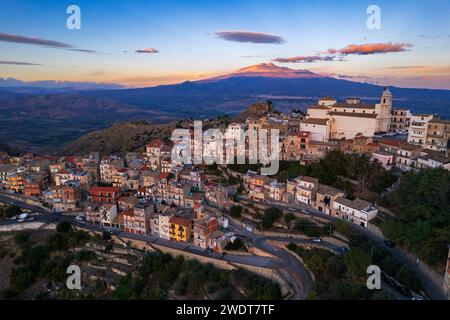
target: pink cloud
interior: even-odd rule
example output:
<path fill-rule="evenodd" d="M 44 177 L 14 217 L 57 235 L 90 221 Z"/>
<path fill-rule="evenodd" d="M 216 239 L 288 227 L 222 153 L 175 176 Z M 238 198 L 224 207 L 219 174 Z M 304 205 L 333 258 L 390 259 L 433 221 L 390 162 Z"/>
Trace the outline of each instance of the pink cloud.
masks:
<path fill-rule="evenodd" d="M 393 43 L 390 42 L 386 43 L 381 43 L 363 44 L 359 45 L 355 44 L 351 44 L 346 47 L 342 49 L 330 49 L 326 51 L 328 54 L 355 55 L 362 55 L 379 54 L 397 52 L 401 52 L 408 51 L 413 45 L 409 43 Z"/>
<path fill-rule="evenodd" d="M 137 53 L 144 53 L 146 54 L 159 53 L 159 50 L 152 48 L 146 48 L 144 49 L 138 49 L 134 51 Z"/>

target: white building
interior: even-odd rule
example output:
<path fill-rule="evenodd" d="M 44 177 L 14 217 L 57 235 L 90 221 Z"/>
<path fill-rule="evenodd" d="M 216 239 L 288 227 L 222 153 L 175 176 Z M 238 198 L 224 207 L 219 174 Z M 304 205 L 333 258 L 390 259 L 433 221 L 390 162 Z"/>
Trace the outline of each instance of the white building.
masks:
<path fill-rule="evenodd" d="M 392 100 L 392 95 L 387 88 L 383 91 L 379 104 L 364 104 L 357 98 L 352 98 L 346 99 L 345 103 L 337 103 L 335 99 L 329 98 L 320 99 L 318 105 L 308 109 L 308 115 L 306 120 L 302 121 L 306 126 L 301 126 L 301 130 L 313 132 L 312 140 L 319 141 L 326 141 L 329 139 L 350 139 L 359 133 L 370 137 L 377 133 L 389 132 L 391 120 Z M 319 119 L 328 119 L 326 130 L 325 124 L 321 123 L 322 127 L 316 127 L 319 123 Z"/>
<path fill-rule="evenodd" d="M 371 203 L 364 200 L 358 198 L 354 200 L 350 200 L 342 197 L 335 200 L 333 204 L 335 214 L 345 220 L 349 222 L 357 224 L 366 228 L 368 223 L 371 219 L 375 218 L 378 212 L 378 209 L 374 207 Z"/>
<path fill-rule="evenodd" d="M 407 138 L 408 143 L 416 144 L 422 146 L 425 144 L 427 135 L 428 126 L 428 122 L 433 119 L 433 115 L 428 115 L 422 114 L 420 115 L 412 115 L 410 118 L 410 126 L 408 134 L 408 140 Z"/>
<path fill-rule="evenodd" d="M 331 121 L 326 118 L 308 118 L 300 121 L 300 131 L 306 131 L 311 132 L 311 140 L 316 141 L 328 141 L 330 136 L 331 125 Z"/>

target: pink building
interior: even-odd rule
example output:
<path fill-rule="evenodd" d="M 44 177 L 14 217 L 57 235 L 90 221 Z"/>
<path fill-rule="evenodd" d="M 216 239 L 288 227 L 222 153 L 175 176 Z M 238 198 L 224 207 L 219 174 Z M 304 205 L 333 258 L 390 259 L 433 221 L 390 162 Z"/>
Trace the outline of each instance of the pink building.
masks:
<path fill-rule="evenodd" d="M 394 163 L 394 155 L 385 151 L 381 150 L 379 150 L 372 153 L 372 159 L 375 160 L 379 161 L 386 170 L 390 170 L 392 167 Z"/>

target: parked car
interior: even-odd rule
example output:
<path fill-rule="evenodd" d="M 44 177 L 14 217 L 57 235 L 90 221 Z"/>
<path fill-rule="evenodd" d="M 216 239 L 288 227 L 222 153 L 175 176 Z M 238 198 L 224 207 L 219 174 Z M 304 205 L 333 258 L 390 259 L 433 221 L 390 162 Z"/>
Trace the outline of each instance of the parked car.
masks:
<path fill-rule="evenodd" d="M 22 220 L 24 220 L 28 218 L 30 216 L 26 213 L 23 213 L 19 215 L 18 218 Z"/>
<path fill-rule="evenodd" d="M 311 241 L 318 243 L 321 243 L 323 241 L 319 238 L 316 238 Z"/>
<path fill-rule="evenodd" d="M 385 240 L 384 243 L 385 245 L 391 248 L 394 248 L 395 247 L 395 243 L 390 240 Z"/>
<path fill-rule="evenodd" d="M 16 215 L 11 217 L 10 216 L 10 220 L 15 220 L 19 217 Z"/>
<path fill-rule="evenodd" d="M 81 215 L 79 215 L 75 217 L 75 220 L 80 221 L 84 221 L 85 217 Z"/>
<path fill-rule="evenodd" d="M 296 209 L 291 207 L 287 209 L 291 211 L 296 211 Z"/>

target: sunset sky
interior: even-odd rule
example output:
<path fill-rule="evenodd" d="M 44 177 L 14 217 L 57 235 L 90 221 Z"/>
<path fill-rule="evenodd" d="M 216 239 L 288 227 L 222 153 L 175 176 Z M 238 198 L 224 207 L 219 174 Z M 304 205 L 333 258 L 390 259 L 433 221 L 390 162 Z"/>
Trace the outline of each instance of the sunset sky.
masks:
<path fill-rule="evenodd" d="M 0 0 L 0 78 L 10 77 L 28 81 L 53 80 L 112 82 L 130 86 L 150 86 L 205 78 L 227 73 L 246 66 L 266 62 L 295 69 L 307 69 L 315 72 L 358 81 L 401 86 L 450 89 L 450 0 L 414 1 L 303 1 L 299 0 L 287 1 L 252 0 L 248 1 L 223 1 L 167 0 L 163 1 L 45 0 Z M 367 7 L 376 3 L 381 9 L 381 30 L 370 30 L 366 27 Z M 66 29 L 67 6 L 77 4 L 81 9 L 81 30 Z"/>

